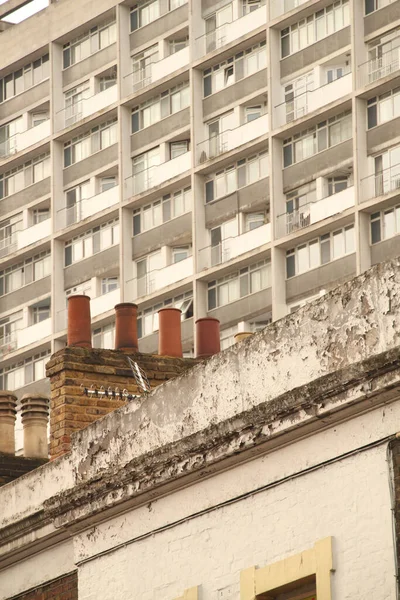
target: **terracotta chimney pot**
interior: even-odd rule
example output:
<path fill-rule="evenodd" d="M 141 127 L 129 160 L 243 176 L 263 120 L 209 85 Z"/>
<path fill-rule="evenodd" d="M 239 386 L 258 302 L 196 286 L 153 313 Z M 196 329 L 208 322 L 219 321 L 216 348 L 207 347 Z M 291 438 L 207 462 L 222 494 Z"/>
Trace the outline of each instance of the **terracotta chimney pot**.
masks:
<path fill-rule="evenodd" d="M 91 325 L 90 302 L 90 297 L 86 295 L 75 295 L 68 298 L 68 314 L 67 337 L 67 345 L 91 349 L 92 348 L 91 339 Z"/>
<path fill-rule="evenodd" d="M 195 323 L 196 327 L 196 358 L 206 358 L 220 352 L 220 321 L 216 318 L 199 318 Z"/>
<path fill-rule="evenodd" d="M 161 356 L 182 357 L 181 325 L 181 310 L 176 308 L 163 308 L 158 311 L 159 319 L 159 347 L 158 354 Z"/>
<path fill-rule="evenodd" d="M 253 336 L 253 333 L 251 332 L 238 332 L 238 333 L 234 335 L 235 344 L 236 343 L 238 343 L 245 339 L 246 339 Z"/>
<path fill-rule="evenodd" d="M 49 417 L 49 399 L 41 395 L 25 394 L 21 400 L 21 414 L 23 427 L 24 441 L 24 456 L 28 458 L 48 458 L 48 451 L 47 428 Z"/>
<path fill-rule="evenodd" d="M 12 392 L 3 390 L 0 393 L 0 452 L 11 454 L 15 454 L 15 439 L 14 435 L 16 414 L 17 397 Z"/>
<path fill-rule="evenodd" d="M 137 305 L 132 303 L 120 303 L 115 306 L 116 319 L 115 330 L 115 349 L 117 350 L 128 349 L 137 352 L 138 350 L 137 314 Z"/>

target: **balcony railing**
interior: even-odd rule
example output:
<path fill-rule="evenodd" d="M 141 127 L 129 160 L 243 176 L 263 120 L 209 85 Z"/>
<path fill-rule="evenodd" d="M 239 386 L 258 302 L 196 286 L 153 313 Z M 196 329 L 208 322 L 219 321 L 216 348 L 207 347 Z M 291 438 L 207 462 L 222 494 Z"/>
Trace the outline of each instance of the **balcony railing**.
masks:
<path fill-rule="evenodd" d="M 45 139 L 50 135 L 50 120 L 48 119 L 39 125 L 15 134 L 3 142 L 0 143 L 0 159 L 4 159 L 40 142 Z"/>
<path fill-rule="evenodd" d="M 260 9 L 254 10 L 239 18 L 224 24 L 212 31 L 206 33 L 199 37 L 195 41 L 195 46 L 196 58 L 199 58 L 236 40 L 247 34 L 253 30 L 266 23 L 265 1 Z"/>
<path fill-rule="evenodd" d="M 57 131 L 64 128 L 73 125 L 77 122 L 103 109 L 117 101 L 118 95 L 117 84 L 107 89 L 92 96 L 81 99 L 74 104 L 67 106 L 56 113 L 56 121 Z"/>
<path fill-rule="evenodd" d="M 4 357 L 8 354 L 26 346 L 30 345 L 42 340 L 50 335 L 52 331 L 52 320 L 49 318 L 38 323 L 24 327 L 21 325 L 16 329 L 0 339 L 0 357 Z"/>
<path fill-rule="evenodd" d="M 384 53 L 380 57 L 369 60 L 361 65 L 360 66 L 360 80 L 359 84 L 362 86 L 370 84 L 380 79 L 398 71 L 400 67 L 400 47 L 396 47 Z"/>
<path fill-rule="evenodd" d="M 70 207 L 65 207 L 59 210 L 57 216 L 57 229 L 62 229 L 78 222 L 106 209 L 118 203 L 119 201 L 119 186 L 117 185 L 92 197 L 79 201 L 74 205 Z"/>
<path fill-rule="evenodd" d="M 280 238 L 318 222 L 333 215 L 337 214 L 354 205 L 354 187 L 351 186 L 335 194 L 316 200 L 310 200 L 291 212 L 287 212 L 277 216 L 277 237 Z M 312 198 L 316 193 L 309 193 L 306 197 Z"/>
<path fill-rule="evenodd" d="M 396 191 L 400 194 L 400 163 L 399 163 L 361 180 L 361 201 L 364 202 L 373 198 L 386 195 Z"/>
<path fill-rule="evenodd" d="M 239 235 L 224 239 L 219 244 L 212 246 L 208 246 L 199 250 L 199 268 L 201 270 L 219 265 L 270 242 L 271 240 L 271 226 L 269 222 L 257 228 Z"/>
<path fill-rule="evenodd" d="M 142 193 L 172 178 L 183 174 L 191 168 L 191 152 L 189 151 L 179 156 L 160 164 L 149 167 L 140 171 L 136 172 L 131 176 L 125 179 L 124 186 L 125 187 L 124 194 L 126 200 L 134 195 Z"/>
<path fill-rule="evenodd" d="M 146 65 L 137 67 L 130 73 L 124 77 L 124 86 L 126 83 L 126 94 L 139 91 L 161 78 L 165 77 L 189 64 L 189 47 L 186 47 L 181 50 L 160 60 L 151 62 Z"/>
<path fill-rule="evenodd" d="M 150 271 L 141 277 L 137 277 L 127 282 L 128 290 L 128 294 L 130 298 L 135 299 L 152 294 L 166 287 L 193 275 L 193 257 L 191 256 L 183 260 L 168 266 Z"/>
<path fill-rule="evenodd" d="M 8 237 L 0 241 L 0 257 L 4 257 L 13 252 L 18 251 L 49 236 L 51 233 L 51 220 L 49 219 L 25 229 L 22 228 L 22 220 L 15 225 L 21 226 L 18 230 L 14 232 Z"/>
<path fill-rule="evenodd" d="M 308 1 L 309 0 L 270 0 L 270 18 L 273 19 L 294 9 Z"/>
<path fill-rule="evenodd" d="M 201 142 L 197 145 L 197 161 L 199 165 L 209 160 L 227 152 L 237 148 L 259 137 L 268 133 L 268 115 L 266 114 L 256 119 L 233 129 L 226 130 Z"/>
<path fill-rule="evenodd" d="M 275 107 L 275 112 L 276 126 L 280 126 L 303 117 L 309 113 L 329 103 L 342 98 L 351 92 L 352 86 L 351 66 L 350 65 L 343 68 L 343 76 L 331 82 L 312 90 L 308 90 L 296 96 L 290 101 L 281 103 Z"/>
<path fill-rule="evenodd" d="M 4 358 L 7 355 L 17 350 L 18 345 L 17 344 L 17 331 L 13 331 L 11 334 L 7 334 L 0 339 L 0 359 Z"/>

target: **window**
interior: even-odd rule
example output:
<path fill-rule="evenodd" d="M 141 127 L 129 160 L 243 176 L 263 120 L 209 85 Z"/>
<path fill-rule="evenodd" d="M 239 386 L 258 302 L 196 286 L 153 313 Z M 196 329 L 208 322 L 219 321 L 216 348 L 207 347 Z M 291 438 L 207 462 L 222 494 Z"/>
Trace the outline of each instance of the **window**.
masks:
<path fill-rule="evenodd" d="M 392 3 L 395 0 L 365 0 L 365 13 L 366 15 L 371 14 L 371 13 Z"/>
<path fill-rule="evenodd" d="M 292 277 L 351 253 L 355 251 L 354 225 L 351 225 L 331 233 L 325 234 L 307 243 L 287 251 L 286 256 L 286 275 L 288 279 Z"/>
<path fill-rule="evenodd" d="M 266 2 L 266 0 L 242 0 L 242 16 L 244 16 L 255 10 L 256 10 L 262 6 L 265 6 Z"/>
<path fill-rule="evenodd" d="M 66 225 L 68 226 L 78 221 L 83 218 L 82 201 L 91 197 L 91 192 L 90 181 L 88 180 L 66 191 L 65 194 L 66 218 Z"/>
<path fill-rule="evenodd" d="M 368 125 L 368 129 L 400 116 L 400 86 L 377 97 L 370 98 L 367 103 Z"/>
<path fill-rule="evenodd" d="M 368 44 L 368 53 L 369 57 L 368 70 L 368 81 L 371 83 L 398 70 L 399 68 L 398 49 L 400 41 L 400 28 L 397 28 L 390 31 L 381 37 L 376 39 Z"/>
<path fill-rule="evenodd" d="M 63 45 L 63 69 L 67 68 L 76 63 L 86 58 L 92 54 L 116 42 L 116 22 L 114 20 L 98 26 L 94 26 L 88 31 L 79 36 L 70 42 Z"/>
<path fill-rule="evenodd" d="M 31 307 L 32 321 L 34 325 L 48 319 L 51 317 L 51 308 L 50 299 L 46 299 L 37 305 Z"/>
<path fill-rule="evenodd" d="M 7 389 L 16 390 L 28 384 L 45 378 L 45 365 L 48 361 L 51 351 L 49 349 L 19 362 L 11 365 L 0 370 L 0 383 L 1 389 Z"/>
<path fill-rule="evenodd" d="M 160 163 L 160 147 L 155 148 L 132 159 L 133 190 L 135 194 L 143 192 L 153 185 L 153 180 L 156 168 Z"/>
<path fill-rule="evenodd" d="M 4 198 L 20 191 L 25 188 L 50 176 L 50 155 L 49 153 L 43 154 L 32 160 L 25 163 L 25 164 L 6 172 L 2 175 L 0 175 L 0 199 Z"/>
<path fill-rule="evenodd" d="M 117 77 L 116 72 L 115 74 L 106 76 L 101 76 L 99 79 L 99 92 L 105 91 L 106 90 L 116 85 L 117 83 Z"/>
<path fill-rule="evenodd" d="M 65 111 L 65 125 L 68 126 L 73 124 L 81 118 L 82 112 L 82 107 L 84 100 L 88 98 L 90 93 L 89 86 L 89 81 L 87 81 L 82 84 L 71 89 L 64 93 Z"/>
<path fill-rule="evenodd" d="M 294 24 L 281 30 L 281 58 L 284 58 L 303 49 L 312 44 L 328 36 L 350 24 L 350 5 L 349 0 L 338 0 L 338 1 L 324 8 Z"/>
<path fill-rule="evenodd" d="M 268 153 L 265 152 L 240 160 L 224 169 L 206 177 L 205 184 L 205 201 L 207 203 L 227 195 L 239 189 L 251 184 L 268 175 Z"/>
<path fill-rule="evenodd" d="M 145 86 L 151 82 L 152 64 L 158 61 L 159 57 L 158 44 L 155 44 L 142 52 L 133 56 L 132 59 L 133 89 L 135 90 Z"/>
<path fill-rule="evenodd" d="M 270 287 L 271 283 L 271 277 L 270 262 L 265 260 L 244 268 L 239 271 L 214 281 L 211 281 L 208 285 L 208 310 L 210 310 L 228 304 L 248 295 Z"/>
<path fill-rule="evenodd" d="M 117 177 L 115 176 L 110 176 L 108 177 L 102 177 L 100 180 L 100 193 L 102 193 L 116 186 L 117 184 Z"/>
<path fill-rule="evenodd" d="M 338 193 L 348 188 L 348 176 L 336 176 L 334 177 L 328 178 L 328 196 Z"/>
<path fill-rule="evenodd" d="M 27 259 L 23 262 L 14 265 L 0 271 L 0 296 L 10 293 L 26 285 L 50 275 L 51 267 L 51 261 L 50 250 L 48 250 L 36 255 L 32 258 Z"/>
<path fill-rule="evenodd" d="M 174 264 L 184 260 L 188 258 L 192 255 L 192 248 L 189 244 L 188 246 L 176 247 L 172 249 L 172 263 Z"/>
<path fill-rule="evenodd" d="M 171 55 L 182 50 L 187 47 L 188 47 L 189 43 L 189 36 L 188 35 L 184 36 L 175 38 L 169 40 L 168 45 L 169 43 L 169 54 Z"/>
<path fill-rule="evenodd" d="M 172 88 L 136 107 L 132 111 L 131 124 L 132 134 L 159 121 L 189 106 L 190 102 L 190 90 L 188 82 L 185 82 Z"/>
<path fill-rule="evenodd" d="M 163 196 L 162 200 L 158 200 L 150 204 L 144 206 L 133 211 L 133 236 L 137 235 L 149 229 L 156 227 L 162 223 L 170 220 L 190 211 L 192 206 L 192 200 L 191 187 Z"/>
<path fill-rule="evenodd" d="M 264 41 L 243 51 L 228 59 L 207 69 L 203 73 L 203 86 L 204 98 L 221 90 L 238 81 L 262 69 L 266 68 L 266 42 Z"/>
<path fill-rule="evenodd" d="M 262 105 L 257 105 L 255 106 L 248 106 L 244 108 L 244 123 L 248 123 L 261 117 L 263 113 L 263 109 Z"/>
<path fill-rule="evenodd" d="M 0 158 L 8 157 L 18 151 L 18 135 L 22 130 L 23 124 L 22 117 L 13 120 L 0 127 Z"/>
<path fill-rule="evenodd" d="M 35 209 L 32 211 L 32 215 L 33 225 L 35 225 L 41 223 L 50 218 L 50 209 L 48 208 L 45 208 L 41 209 Z"/>
<path fill-rule="evenodd" d="M 291 191 L 286 194 L 286 234 L 288 234 L 295 230 L 308 226 L 310 223 L 310 203 L 316 201 L 316 181 L 311 182 L 311 183 Z"/>
<path fill-rule="evenodd" d="M 17 241 L 18 232 L 23 230 L 23 226 L 22 213 L 20 213 L 0 223 L 0 257 L 9 252 L 13 251 Z"/>
<path fill-rule="evenodd" d="M 153 292 L 155 287 L 155 281 L 156 273 L 162 269 L 165 266 L 162 255 L 160 250 L 150 254 L 138 261 L 136 261 L 137 294 L 139 297 Z"/>
<path fill-rule="evenodd" d="M 92 337 L 92 344 L 94 348 L 101 348 L 106 349 L 114 348 L 115 326 L 114 322 L 113 324 L 106 325 L 100 328 L 93 330 Z"/>
<path fill-rule="evenodd" d="M 117 118 L 115 118 L 91 129 L 91 130 L 76 137 L 64 144 L 64 168 L 83 160 L 89 156 L 114 144 L 117 142 Z"/>
<path fill-rule="evenodd" d="M 330 118 L 307 130 L 301 132 L 283 141 L 283 159 L 284 167 L 286 167 L 306 159 L 328 148 L 338 144 L 351 138 L 352 134 L 351 110 L 345 112 Z"/>
<path fill-rule="evenodd" d="M 32 63 L 27 64 L 22 68 L 8 75 L 4 78 L 0 79 L 0 103 L 4 102 L 12 97 L 25 91 L 49 77 L 49 54 L 46 54 Z"/>
<path fill-rule="evenodd" d="M 112 277 L 110 277 L 102 278 L 101 283 L 101 294 L 103 295 L 111 292 L 117 289 L 119 289 L 119 278 L 116 276 Z"/>
<path fill-rule="evenodd" d="M 160 0 L 151 0 L 149 1 L 135 4 L 131 10 L 130 15 L 130 27 L 132 31 L 145 26 L 157 19 L 161 16 L 160 4 Z"/>
<path fill-rule="evenodd" d="M 119 223 L 118 218 L 94 228 L 65 242 L 65 266 L 68 266 L 119 243 Z"/>
<path fill-rule="evenodd" d="M 266 218 L 264 213 L 249 213 L 245 214 L 245 230 L 246 232 L 251 231 L 258 228 L 262 226 L 266 223 Z"/>
<path fill-rule="evenodd" d="M 378 212 L 371 214 L 371 244 L 374 244 L 386 239 L 390 238 L 400 233 L 400 205 Z"/>
<path fill-rule="evenodd" d="M 138 337 L 141 338 L 151 334 L 159 329 L 158 311 L 162 308 L 167 307 L 172 307 L 180 309 L 182 313 L 181 318 L 182 321 L 193 317 L 193 292 L 189 291 L 174 298 L 170 298 L 165 300 L 138 313 L 137 323 L 138 327 Z"/>
<path fill-rule="evenodd" d="M 35 127 L 45 122 L 49 119 L 49 113 L 47 112 L 35 112 L 31 114 L 31 121 L 32 127 Z"/>
<path fill-rule="evenodd" d="M 374 157 L 375 167 L 375 196 L 378 196 L 389 193 L 400 188 L 400 146 L 396 146 L 391 148 L 382 154 Z"/>
<path fill-rule="evenodd" d="M 0 351 L 2 354 L 7 352 L 11 352 L 17 349 L 17 332 L 23 328 L 23 311 L 18 312 L 13 314 L 0 320 Z"/>
<path fill-rule="evenodd" d="M 286 115 L 286 122 L 290 122 L 305 115 L 308 111 L 308 96 L 307 92 L 314 89 L 314 71 L 311 71 L 287 84 L 284 88 Z"/>
<path fill-rule="evenodd" d="M 210 52 L 223 45 L 225 42 L 224 30 L 223 25 L 232 22 L 232 4 L 230 3 L 224 6 L 214 13 L 205 18 L 206 36 L 206 52 Z"/>
<path fill-rule="evenodd" d="M 189 140 L 182 140 L 184 141 L 180 141 L 172 142 L 170 144 L 170 159 L 172 160 L 188 152 L 189 150 Z"/>

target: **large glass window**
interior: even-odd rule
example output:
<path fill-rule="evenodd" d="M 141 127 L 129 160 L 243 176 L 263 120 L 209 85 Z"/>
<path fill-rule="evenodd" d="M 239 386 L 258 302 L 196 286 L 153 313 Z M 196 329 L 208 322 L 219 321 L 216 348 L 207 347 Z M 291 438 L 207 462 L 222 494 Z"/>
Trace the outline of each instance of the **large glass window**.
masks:
<path fill-rule="evenodd" d="M 29 63 L 22 68 L 8 75 L 0 80 L 0 103 L 1 103 L 31 88 L 49 77 L 49 54 L 46 54 L 32 63 Z"/>
<path fill-rule="evenodd" d="M 48 153 L 39 156 L 32 160 L 27 162 L 23 165 L 17 167 L 0 175 L 0 199 L 11 195 L 20 191 L 28 186 L 38 182 L 45 178 L 50 176 L 50 154 Z"/>
<path fill-rule="evenodd" d="M 369 99 L 367 103 L 368 123 L 368 129 L 400 116 L 400 86 L 376 97 Z"/>
<path fill-rule="evenodd" d="M 132 57 L 132 65 L 133 89 L 139 89 L 147 85 L 151 82 L 152 74 L 152 64 L 158 61 L 159 55 L 158 44 L 154 44 L 154 45 L 137 54 Z"/>
<path fill-rule="evenodd" d="M 10 293 L 26 285 L 50 275 L 51 267 L 51 263 L 50 250 L 48 250 L 36 255 L 32 258 L 27 259 L 23 262 L 17 264 L 0 271 L 0 296 Z"/>
<path fill-rule="evenodd" d="M 399 205 L 371 214 L 371 244 L 374 244 L 386 239 L 390 238 L 400 233 L 400 205 Z"/>
<path fill-rule="evenodd" d="M 51 352 L 50 349 L 27 358 L 4 368 L 0 369 L 0 383 L 1 389 L 7 389 L 16 390 L 35 381 L 45 378 L 45 365 L 48 361 Z"/>
<path fill-rule="evenodd" d="M 228 195 L 236 190 L 251 184 L 258 180 L 268 176 L 268 153 L 264 152 L 259 154 L 240 160 L 224 169 L 206 177 L 205 184 L 205 199 L 206 203 L 210 202 L 218 198 Z"/>
<path fill-rule="evenodd" d="M 89 32 L 87 31 L 70 42 L 63 45 L 63 67 L 64 69 L 86 58 L 92 54 L 116 42 L 116 21 L 112 20 L 101 25 L 92 27 Z"/>
<path fill-rule="evenodd" d="M 289 278 L 347 255 L 355 252 L 355 247 L 354 224 L 330 233 L 325 234 L 319 237 L 286 252 L 286 276 Z"/>
<path fill-rule="evenodd" d="M 303 49 L 312 44 L 328 36 L 350 24 L 350 4 L 349 0 L 338 0 L 338 1 L 324 8 L 294 24 L 281 30 L 281 58 L 284 58 Z"/>
<path fill-rule="evenodd" d="M 149 151 L 133 158 L 132 161 L 133 189 L 133 193 L 137 194 L 143 192 L 153 185 L 155 171 L 160 162 L 160 148 L 157 147 Z"/>
<path fill-rule="evenodd" d="M 119 243 L 119 222 L 118 218 L 94 228 L 65 242 L 64 261 L 65 266 L 68 266 Z"/>
<path fill-rule="evenodd" d="M 158 226 L 163 223 L 190 211 L 192 206 L 192 195 L 190 187 L 166 195 L 162 198 L 133 211 L 133 235 L 137 235 L 143 232 Z"/>
<path fill-rule="evenodd" d="M 64 144 L 64 167 L 67 167 L 84 159 L 94 153 L 109 147 L 117 142 L 117 118 L 115 118 L 91 129 L 91 130 L 80 135 L 65 143 Z"/>
<path fill-rule="evenodd" d="M 138 106 L 132 110 L 132 134 L 155 123 L 189 106 L 190 102 L 190 90 L 188 82 L 184 82 L 170 89 Z"/>
<path fill-rule="evenodd" d="M 81 118 L 82 112 L 83 103 L 89 96 L 90 92 L 89 85 L 89 81 L 87 81 L 82 84 L 71 89 L 64 93 L 65 111 L 65 126 L 71 125 Z"/>
<path fill-rule="evenodd" d="M 271 265 L 269 261 L 265 260 L 243 268 L 238 271 L 217 280 L 211 281 L 208 285 L 208 311 L 235 301 L 250 294 L 258 292 L 271 286 Z"/>

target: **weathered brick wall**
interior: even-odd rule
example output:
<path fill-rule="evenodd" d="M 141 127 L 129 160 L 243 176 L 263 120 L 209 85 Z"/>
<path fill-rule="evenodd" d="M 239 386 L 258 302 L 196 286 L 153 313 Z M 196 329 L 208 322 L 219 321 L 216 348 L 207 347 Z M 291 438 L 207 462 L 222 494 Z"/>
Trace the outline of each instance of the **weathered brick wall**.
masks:
<path fill-rule="evenodd" d="M 48 461 L 45 459 L 37 459 L 27 458 L 20 456 L 16 456 L 9 454 L 0 453 L 0 487 L 35 469 Z"/>
<path fill-rule="evenodd" d="M 144 354 L 102 349 L 89 350 L 76 347 L 67 347 L 54 354 L 46 366 L 46 374 L 50 379 L 51 389 L 50 412 L 50 457 L 55 458 L 70 450 L 70 437 L 72 432 L 82 429 L 108 413 L 125 404 L 125 402 L 117 399 L 86 397 L 80 385 L 87 387 L 94 385 L 98 389 L 102 386 L 129 390 L 132 394 L 142 394 L 142 390 L 138 389 L 127 359 L 127 355 L 136 361 L 146 374 L 152 389 L 168 380 L 178 376 L 196 363 L 194 359 L 183 359 Z"/>
<path fill-rule="evenodd" d="M 78 600 L 78 582 L 77 571 L 76 571 L 61 578 L 59 578 L 27 592 L 9 599 L 10 600 Z"/>

